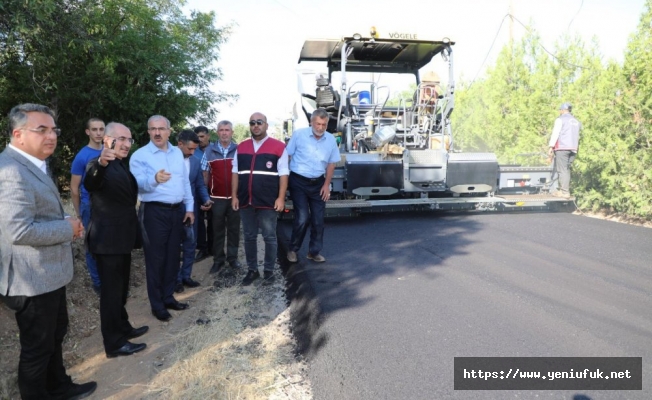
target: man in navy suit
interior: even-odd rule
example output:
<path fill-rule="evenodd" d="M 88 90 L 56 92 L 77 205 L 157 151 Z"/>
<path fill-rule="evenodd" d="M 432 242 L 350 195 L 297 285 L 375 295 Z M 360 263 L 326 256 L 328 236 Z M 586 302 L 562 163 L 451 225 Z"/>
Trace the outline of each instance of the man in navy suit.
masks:
<path fill-rule="evenodd" d="M 199 139 L 196 133 L 191 130 L 182 130 L 178 137 L 178 147 L 184 155 L 184 159 L 193 197 L 200 200 L 195 202 L 196 206 L 195 215 L 200 215 L 199 210 L 205 211 L 209 210 L 213 203 L 210 199 L 208 193 L 203 177 L 200 160 L 192 155 L 199 144 Z M 182 245 L 183 249 L 182 265 L 179 271 L 175 288 L 175 292 L 179 293 L 184 291 L 184 286 L 192 288 L 201 284 L 191 278 L 192 269 L 195 258 L 195 253 L 197 242 L 198 223 L 203 222 L 200 218 L 195 218 L 194 223 L 185 227 L 185 233 Z M 198 207 L 197 208 L 197 204 L 202 204 Z"/>

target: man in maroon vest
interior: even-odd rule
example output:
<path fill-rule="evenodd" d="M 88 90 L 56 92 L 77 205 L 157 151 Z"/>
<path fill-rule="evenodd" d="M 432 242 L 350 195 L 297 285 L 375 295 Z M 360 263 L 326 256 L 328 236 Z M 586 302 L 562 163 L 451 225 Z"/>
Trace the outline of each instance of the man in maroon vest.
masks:
<path fill-rule="evenodd" d="M 235 211 L 239 210 L 243 226 L 245 254 L 248 267 L 248 272 L 242 282 L 242 286 L 247 286 L 260 277 L 257 264 L 257 235 L 260 228 L 265 244 L 264 269 L 263 284 L 268 285 L 274 281 L 273 270 L 277 252 L 277 240 L 276 236 L 277 212 L 284 210 L 289 171 L 288 158 L 284 143 L 267 135 L 267 118 L 261 113 L 254 113 L 250 118 L 249 124 L 252 137 L 239 144 L 233 161 L 232 194 L 232 206 Z"/>
<path fill-rule="evenodd" d="M 232 209 L 232 176 L 233 162 L 236 152 L 237 144 L 232 141 L 233 133 L 231 121 L 222 120 L 217 127 L 219 140 L 205 148 L 202 160 L 202 167 L 205 181 L 209 191 L 209 196 L 213 202 L 212 215 L 213 242 L 208 244 L 213 250 L 213 265 L 209 273 L 218 273 L 227 262 L 234 272 L 240 269 L 240 264 L 237 259 L 240 230 L 240 214 Z M 224 249 L 226 241 L 226 253 Z"/>

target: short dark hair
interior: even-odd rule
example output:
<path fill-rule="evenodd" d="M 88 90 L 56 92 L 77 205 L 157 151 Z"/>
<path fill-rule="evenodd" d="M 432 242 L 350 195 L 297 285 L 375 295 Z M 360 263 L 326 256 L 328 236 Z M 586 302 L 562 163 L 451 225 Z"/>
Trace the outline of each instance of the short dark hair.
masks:
<path fill-rule="evenodd" d="M 209 132 L 208 128 L 205 126 L 198 126 L 194 128 L 194 133 L 198 134 L 203 132 L 204 133 L 208 134 Z"/>
<path fill-rule="evenodd" d="M 43 105 L 30 103 L 26 103 L 24 104 L 18 105 L 12 108 L 8 116 L 9 120 L 9 136 L 13 130 L 23 126 L 27 123 L 27 113 L 34 112 L 39 112 L 48 114 L 54 118 L 55 118 L 54 112 L 48 107 Z"/>
<path fill-rule="evenodd" d="M 193 142 L 197 144 L 199 144 L 199 139 L 196 132 L 195 131 L 188 129 L 184 129 L 179 133 L 178 138 L 178 142 L 184 142 L 182 143 L 186 144 L 189 142 Z"/>
<path fill-rule="evenodd" d="M 99 118 L 93 117 L 89 119 L 88 120 L 86 124 L 86 128 L 89 129 L 92 122 L 100 122 L 104 123 L 104 121 Z"/>

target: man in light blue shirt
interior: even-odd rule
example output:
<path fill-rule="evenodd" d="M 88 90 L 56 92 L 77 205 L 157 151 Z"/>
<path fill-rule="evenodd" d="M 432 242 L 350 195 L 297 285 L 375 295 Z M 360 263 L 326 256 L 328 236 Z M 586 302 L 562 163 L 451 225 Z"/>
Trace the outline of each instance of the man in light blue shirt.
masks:
<path fill-rule="evenodd" d="M 180 260 L 180 249 L 183 233 L 183 224 L 193 225 L 194 221 L 194 203 L 183 154 L 179 148 L 172 146 L 168 140 L 171 132 L 169 119 L 159 115 L 153 115 L 148 121 L 148 131 L 151 141 L 132 155 L 130 162 L 130 170 L 137 180 L 140 200 L 139 218 L 143 229 L 143 245 L 145 257 L 148 295 L 153 315 L 161 321 L 168 321 L 172 316 L 166 309 L 183 310 L 188 309 L 188 304 L 178 302 L 173 296 Z"/>
<path fill-rule="evenodd" d="M 301 247 L 309 224 L 311 228 L 310 239 L 307 258 L 317 262 L 323 262 L 327 259 L 320 253 L 323 247 L 323 240 L 325 205 L 330 197 L 330 185 L 336 164 L 341 160 L 336 140 L 332 134 L 326 131 L 329 115 L 325 110 L 320 108 L 313 112 L 311 118 L 311 126 L 294 132 L 287 146 L 287 151 L 290 158 L 290 176 L 288 185 L 295 215 L 290 245 L 287 257 L 290 262 L 297 262 L 297 253 Z"/>

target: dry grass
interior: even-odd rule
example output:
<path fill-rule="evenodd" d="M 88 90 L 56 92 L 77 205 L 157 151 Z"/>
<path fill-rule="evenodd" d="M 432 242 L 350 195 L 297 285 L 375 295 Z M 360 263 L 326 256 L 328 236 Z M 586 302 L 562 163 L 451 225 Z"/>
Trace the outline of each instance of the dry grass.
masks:
<path fill-rule="evenodd" d="M 290 332 L 290 320 L 284 292 L 284 279 L 276 265 L 276 283 L 268 287 L 261 286 L 259 281 L 248 287 L 233 286 L 241 277 L 228 281 L 218 278 L 219 285 L 200 291 L 192 309 L 198 311 L 194 321 L 182 331 L 165 333 L 157 344 L 150 332 L 146 338 L 148 346 L 159 347 L 161 352 L 157 357 L 161 360 L 152 376 L 133 385 L 115 382 L 124 389 L 134 389 L 129 398 L 173 399 L 312 399 L 310 384 L 305 380 L 306 364 L 297 358 L 295 341 Z M 64 341 L 64 355 L 66 367 L 72 367 L 97 360 L 91 355 L 103 352 L 98 336 L 99 326 L 98 300 L 91 289 L 90 280 L 86 271 L 82 243 L 78 241 L 73 245 L 75 254 L 75 272 L 73 280 L 67 287 L 70 321 L 69 330 Z M 0 311 L 0 399 L 18 399 L 16 372 L 19 351 L 18 332 L 12 312 L 2 305 Z M 145 299 L 143 258 L 142 251 L 134 251 L 132 262 L 131 290 L 136 302 L 142 302 L 142 307 L 149 307 L 140 299 Z M 93 368 L 120 368 L 120 364 L 100 361 Z M 70 202 L 66 200 L 65 208 L 68 213 L 72 213 Z M 119 399 L 121 390 L 113 392 Z M 242 247 L 239 258 L 244 259 Z M 260 252 L 264 247 L 261 241 L 259 245 Z M 94 373 L 107 374 L 99 369 Z M 97 394 L 93 398 L 104 398 Z"/>
<path fill-rule="evenodd" d="M 294 352 L 295 343 L 289 332 L 289 310 L 285 307 L 282 295 L 275 286 L 243 288 L 236 286 L 211 293 L 202 317 L 198 319 L 198 323 L 175 335 L 172 339 L 176 344 L 170 354 L 172 366 L 158 374 L 148 387 L 148 398 L 179 399 L 263 399 L 267 398 L 306 399 L 312 398 L 309 386 L 304 380 L 305 365 L 295 359 Z"/>

